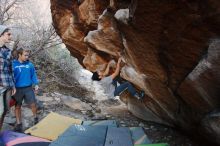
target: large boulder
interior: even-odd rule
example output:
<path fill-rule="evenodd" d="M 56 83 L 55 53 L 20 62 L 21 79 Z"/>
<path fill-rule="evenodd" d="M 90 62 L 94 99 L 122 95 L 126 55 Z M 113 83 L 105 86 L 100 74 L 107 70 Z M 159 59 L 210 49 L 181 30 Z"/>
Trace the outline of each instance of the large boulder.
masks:
<path fill-rule="evenodd" d="M 185 0 L 176 0 L 172 1 L 156 0 L 152 1 L 142 0 L 59 0 L 51 0 L 51 9 L 54 27 L 73 56 L 76 57 L 83 66 L 90 71 L 103 70 L 109 60 L 113 59 L 117 60 L 121 54 L 125 63 L 121 71 L 121 77 L 133 83 L 137 89 L 145 90 L 146 95 L 143 102 L 137 100 L 128 94 L 124 94 L 123 99 L 127 104 L 130 111 L 135 115 L 145 120 L 152 121 L 183 129 L 190 133 L 198 132 L 198 136 L 201 135 L 208 139 L 220 137 L 218 120 L 209 119 L 209 114 L 217 109 L 220 105 L 220 71 L 220 42 L 218 39 L 220 32 L 220 1 L 216 0 L 191 1 Z M 210 133 L 207 129 L 206 125 L 210 125 L 215 133 L 213 137 L 206 137 L 206 133 Z M 199 132 L 203 130 L 203 134 Z"/>

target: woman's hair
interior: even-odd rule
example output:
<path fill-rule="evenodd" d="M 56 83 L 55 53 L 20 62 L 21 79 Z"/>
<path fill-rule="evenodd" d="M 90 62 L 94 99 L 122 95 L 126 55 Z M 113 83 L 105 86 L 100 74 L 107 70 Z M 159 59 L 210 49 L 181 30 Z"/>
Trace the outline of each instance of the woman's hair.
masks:
<path fill-rule="evenodd" d="M 96 72 L 94 72 L 92 76 L 92 80 L 98 81 L 102 80 L 99 78 L 99 74 Z"/>
<path fill-rule="evenodd" d="M 25 52 L 29 52 L 30 54 L 30 50 L 24 49 L 21 47 L 18 49 L 16 49 L 12 51 L 13 57 L 14 59 L 18 59 L 19 57 L 19 53 L 21 55 Z"/>
<path fill-rule="evenodd" d="M 19 48 L 18 50 L 17 48 L 17 55 L 20 55 L 18 54 L 22 55 L 24 51 L 24 49 L 23 48 Z"/>
<path fill-rule="evenodd" d="M 11 29 L 7 28 L 0 34 L 1 37 L 4 33 L 8 32 L 9 32 L 9 30 Z"/>

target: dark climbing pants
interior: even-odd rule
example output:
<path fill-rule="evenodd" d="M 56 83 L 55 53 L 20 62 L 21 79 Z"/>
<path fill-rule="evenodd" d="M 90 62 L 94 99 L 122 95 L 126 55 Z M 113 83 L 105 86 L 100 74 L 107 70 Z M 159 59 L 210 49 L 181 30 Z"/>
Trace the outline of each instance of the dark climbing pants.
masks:
<path fill-rule="evenodd" d="M 128 91 L 133 97 L 136 93 L 136 90 L 135 89 L 132 85 L 131 83 L 127 82 L 121 84 L 115 88 L 114 96 L 118 96 L 123 92 L 126 90 L 128 90 Z"/>

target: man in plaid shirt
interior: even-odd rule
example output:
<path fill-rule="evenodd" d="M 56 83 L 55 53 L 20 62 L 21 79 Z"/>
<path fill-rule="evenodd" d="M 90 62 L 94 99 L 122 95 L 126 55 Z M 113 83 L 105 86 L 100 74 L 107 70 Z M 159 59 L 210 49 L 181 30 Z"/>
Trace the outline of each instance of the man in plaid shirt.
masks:
<path fill-rule="evenodd" d="M 9 106 L 9 102 L 10 96 L 15 94 L 16 91 L 14 83 L 14 80 L 12 68 L 11 51 L 10 49 L 5 46 L 5 44 L 10 42 L 11 40 L 11 34 L 6 26 L 2 25 L 0 25 L 0 119 L 0 129 L 1 129 L 6 112 Z"/>

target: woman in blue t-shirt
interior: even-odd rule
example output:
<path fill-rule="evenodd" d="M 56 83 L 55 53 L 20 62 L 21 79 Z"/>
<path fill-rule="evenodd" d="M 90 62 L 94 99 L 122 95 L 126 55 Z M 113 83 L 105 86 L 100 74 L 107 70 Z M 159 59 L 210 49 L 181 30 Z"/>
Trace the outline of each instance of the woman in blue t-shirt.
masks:
<path fill-rule="evenodd" d="M 22 48 L 21 48 L 17 50 L 18 58 L 18 59 L 13 61 L 13 66 L 15 82 L 16 91 L 17 91 L 14 97 L 16 101 L 15 109 L 16 123 L 14 130 L 20 132 L 22 131 L 21 114 L 21 107 L 23 100 L 29 105 L 33 113 L 34 121 L 35 125 L 38 121 L 36 104 L 36 100 L 34 92 L 32 88 L 32 85 L 36 86 L 34 87 L 35 91 L 37 91 L 39 87 L 38 86 L 39 81 L 38 81 L 35 69 L 33 64 L 28 60 L 29 56 L 29 50 L 25 50 Z"/>

